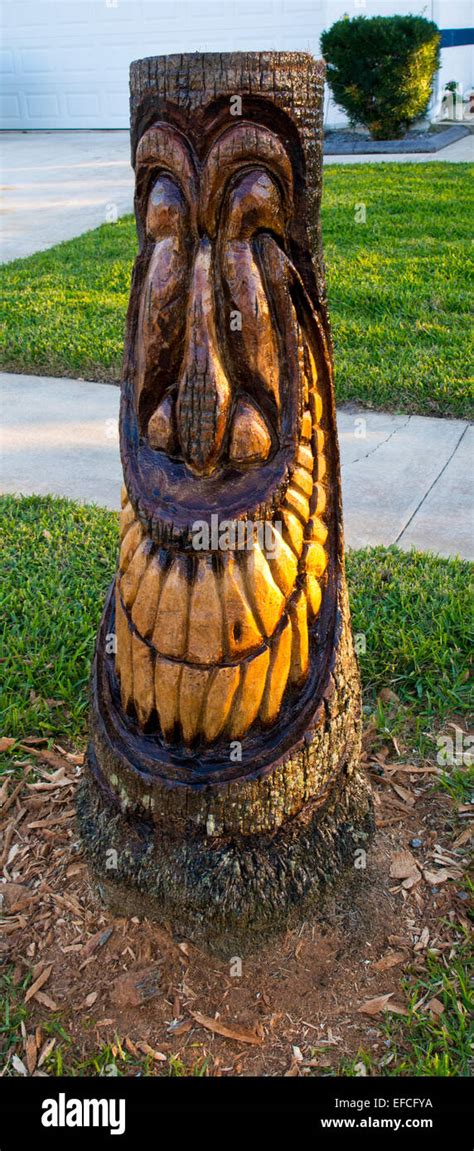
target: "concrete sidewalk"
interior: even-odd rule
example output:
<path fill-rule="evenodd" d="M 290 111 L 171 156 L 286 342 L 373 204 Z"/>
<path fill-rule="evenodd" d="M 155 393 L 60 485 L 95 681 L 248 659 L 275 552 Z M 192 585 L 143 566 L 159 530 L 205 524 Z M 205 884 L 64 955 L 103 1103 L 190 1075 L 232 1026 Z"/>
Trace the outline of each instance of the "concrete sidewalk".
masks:
<path fill-rule="evenodd" d="M 3 132 L 2 149 L 3 218 L 2 227 L 1 260 L 6 262 L 44 250 L 60 242 L 77 236 L 131 210 L 133 205 L 133 174 L 130 164 L 130 144 L 128 131 Z M 474 135 L 469 135 L 437 153 L 332 155 L 325 158 L 324 164 L 465 161 L 474 158 Z"/>
<path fill-rule="evenodd" d="M 355 409 L 339 411 L 338 420 L 341 451 L 346 543 L 353 548 L 396 543 L 405 550 L 413 547 L 446 556 L 457 555 L 474 560 L 474 487 L 473 482 L 474 428 L 463 421 L 388 414 Z M 122 476 L 118 446 L 119 389 L 114 386 L 81 381 L 0 373 L 2 425 L 0 491 L 23 494 L 53 494 L 118 510 Z"/>

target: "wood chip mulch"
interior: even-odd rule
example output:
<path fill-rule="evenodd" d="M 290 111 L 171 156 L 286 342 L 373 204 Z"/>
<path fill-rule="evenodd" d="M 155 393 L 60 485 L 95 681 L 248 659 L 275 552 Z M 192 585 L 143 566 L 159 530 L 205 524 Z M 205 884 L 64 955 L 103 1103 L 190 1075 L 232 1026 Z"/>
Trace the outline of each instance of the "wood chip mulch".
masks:
<path fill-rule="evenodd" d="M 75 824 L 74 795 L 84 756 L 33 737 L 15 745 L 15 771 L 5 773 L 0 789 L 2 964 L 10 971 L 27 1012 L 18 1040 L 3 1053 L 2 1074 L 47 1074 L 56 1047 L 63 1043 L 63 1060 L 77 1067 L 108 1043 L 119 1060 L 124 1054 L 124 1073 L 135 1074 L 146 1057 L 149 1073 L 164 1074 L 176 1060 L 188 1070 L 205 1060 L 208 1075 L 329 1074 L 364 1047 L 382 1071 L 389 1057 L 381 1025 L 385 1013 L 406 1014 L 406 996 L 400 981 L 418 977 L 429 952 L 449 960 L 455 955 L 462 927 L 467 927 L 467 896 L 464 887 L 470 837 L 469 810 L 433 786 L 441 770 L 433 763 L 413 763 L 394 742 L 373 752 L 370 730 L 366 736 L 365 766 L 372 780 L 378 833 L 363 868 L 359 863 L 332 894 L 322 921 L 308 922 L 245 959 L 210 957 L 187 940 L 173 937 L 172 925 L 159 926 L 146 920 L 115 918 L 99 904 L 90 884 Z M 442 1013 L 443 1003 L 434 999 L 419 1006 L 427 1011 Z M 2 740 L 0 750 L 8 751 L 13 741 Z M 64 1045 L 61 1029 L 71 1040 Z"/>

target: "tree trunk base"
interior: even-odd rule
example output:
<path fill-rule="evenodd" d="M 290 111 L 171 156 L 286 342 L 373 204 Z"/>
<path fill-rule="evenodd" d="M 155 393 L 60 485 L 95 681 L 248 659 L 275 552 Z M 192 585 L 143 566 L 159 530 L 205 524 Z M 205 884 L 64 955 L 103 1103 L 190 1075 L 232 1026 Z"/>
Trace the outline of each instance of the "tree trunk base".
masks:
<path fill-rule="evenodd" d="M 347 762 L 323 809 L 320 804 L 308 803 L 299 814 L 272 835 L 214 838 L 192 828 L 185 839 L 157 830 L 151 822 L 123 815 L 94 781 L 94 766 L 89 759 L 89 771 L 80 785 L 77 805 L 80 829 L 96 890 L 104 903 L 116 914 L 141 915 L 172 927 L 174 932 L 224 956 L 242 955 L 256 949 L 269 935 L 289 929 L 306 916 L 324 913 L 324 896 L 334 885 L 343 883 L 343 870 L 364 866 L 363 853 L 373 832 L 374 823 L 370 789 L 366 778 Z"/>

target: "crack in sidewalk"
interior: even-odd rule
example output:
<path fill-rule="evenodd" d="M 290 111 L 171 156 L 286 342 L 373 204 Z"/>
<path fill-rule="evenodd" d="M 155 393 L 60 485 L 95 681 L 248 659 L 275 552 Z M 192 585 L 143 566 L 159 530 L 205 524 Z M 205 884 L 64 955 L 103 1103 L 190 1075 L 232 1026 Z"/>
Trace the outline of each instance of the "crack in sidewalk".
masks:
<path fill-rule="evenodd" d="M 364 455 L 341 465 L 341 471 L 350 466 L 369 458 L 378 451 L 381 447 L 385 445 L 401 430 L 407 427 L 413 416 L 409 415 L 404 423 L 399 425 L 390 432 L 386 438 L 379 443 L 371 450 Z"/>
<path fill-rule="evenodd" d="M 400 532 L 394 541 L 394 544 L 398 544 L 429 495 L 432 491 L 438 482 L 456 453 L 461 443 L 469 428 L 469 423 L 466 424 L 450 455 L 441 469 L 419 502 L 417 506 Z"/>

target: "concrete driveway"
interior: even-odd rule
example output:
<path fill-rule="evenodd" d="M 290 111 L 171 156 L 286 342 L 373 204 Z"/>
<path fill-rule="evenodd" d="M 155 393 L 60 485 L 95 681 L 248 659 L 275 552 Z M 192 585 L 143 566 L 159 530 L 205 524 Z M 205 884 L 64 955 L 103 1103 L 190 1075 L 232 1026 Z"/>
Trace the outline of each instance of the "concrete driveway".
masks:
<path fill-rule="evenodd" d="M 133 203 L 133 175 L 130 163 L 129 132 L 112 131 L 3 132 L 3 216 L 0 255 L 3 262 L 27 256 L 79 235 L 131 210 Z M 405 154 L 372 154 L 328 156 L 324 163 L 333 164 L 393 162 L 418 162 L 462 161 L 474 158 L 474 136 L 470 135 L 437 153 Z"/>
<path fill-rule="evenodd" d="M 79 235 L 131 210 L 133 203 L 133 174 L 130 163 L 129 134 L 125 131 L 69 131 L 65 132 L 4 132 L 2 146 L 2 174 L 3 194 L 1 260 L 5 262 L 32 254 Z"/>

